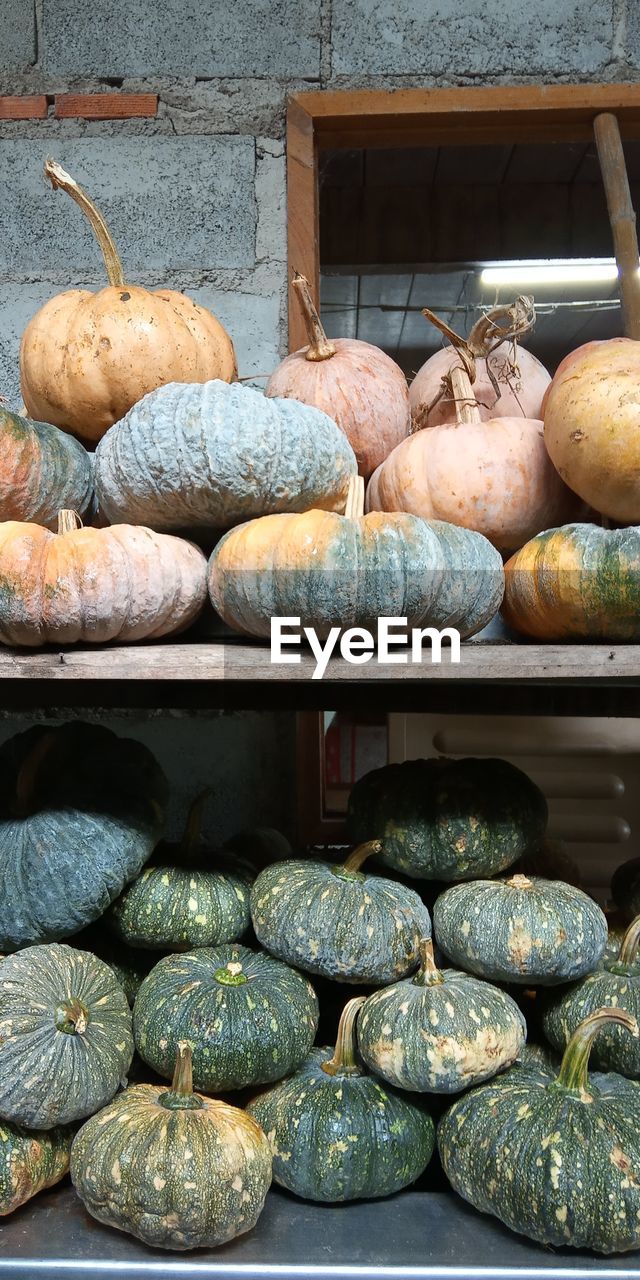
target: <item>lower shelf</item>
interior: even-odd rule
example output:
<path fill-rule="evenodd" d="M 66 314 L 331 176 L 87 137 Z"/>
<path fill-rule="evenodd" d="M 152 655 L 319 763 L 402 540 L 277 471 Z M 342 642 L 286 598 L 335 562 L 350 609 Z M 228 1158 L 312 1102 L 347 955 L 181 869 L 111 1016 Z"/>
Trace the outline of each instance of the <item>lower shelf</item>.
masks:
<path fill-rule="evenodd" d="M 404 1192 L 385 1201 L 326 1207 L 302 1202 L 277 1190 L 271 1192 L 255 1231 L 216 1251 L 173 1254 L 148 1249 L 130 1237 L 96 1224 L 86 1213 L 67 1184 L 39 1196 L 0 1225 L 0 1277 L 5 1280 L 30 1280 L 92 1275 L 133 1280 L 209 1280 L 396 1280 L 536 1280 L 576 1280 L 580 1277 L 637 1277 L 640 1272 L 640 1253 L 604 1258 L 571 1250 L 550 1250 L 531 1244 L 471 1208 L 449 1193 Z"/>

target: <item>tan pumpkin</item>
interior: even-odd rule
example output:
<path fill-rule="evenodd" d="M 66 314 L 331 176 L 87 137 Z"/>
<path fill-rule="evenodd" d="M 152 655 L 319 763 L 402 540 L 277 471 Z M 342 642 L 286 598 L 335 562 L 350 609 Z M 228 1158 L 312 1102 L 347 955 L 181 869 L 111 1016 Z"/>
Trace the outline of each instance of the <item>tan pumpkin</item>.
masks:
<path fill-rule="evenodd" d="M 196 619 L 206 598 L 206 558 L 195 545 L 171 535 L 159 534 L 141 526 L 117 525 L 104 529 L 82 528 L 78 517 L 71 510 L 59 513 L 58 534 L 37 525 L 12 521 L 0 524 L 0 642 L 16 646 L 38 646 L 49 643 L 62 644 L 153 639 L 185 629 Z"/>
<path fill-rule="evenodd" d="M 335 421 L 347 437 L 356 455 L 359 473 L 367 478 L 399 442 L 409 434 L 411 419 L 407 383 L 402 370 L 387 354 L 371 344 L 357 339 L 343 338 L 328 340 L 312 300 L 307 279 L 296 273 L 293 282 L 302 309 L 309 340 L 308 345 L 285 358 L 271 376 L 266 387 L 267 396 L 293 398 L 321 409 Z"/>
<path fill-rule="evenodd" d="M 96 292 L 74 289 L 54 296 L 35 314 L 23 334 L 20 353 L 21 389 L 27 412 L 33 418 L 51 423 L 87 441 L 95 442 L 142 397 L 159 386 L 172 382 L 232 381 L 237 372 L 233 342 L 219 321 L 211 313 L 178 291 L 163 289 L 155 291 L 126 283 L 120 259 L 105 222 L 94 203 L 58 163 L 48 159 L 44 169 L 54 188 L 66 191 L 86 214 L 102 251 L 110 285 Z"/>

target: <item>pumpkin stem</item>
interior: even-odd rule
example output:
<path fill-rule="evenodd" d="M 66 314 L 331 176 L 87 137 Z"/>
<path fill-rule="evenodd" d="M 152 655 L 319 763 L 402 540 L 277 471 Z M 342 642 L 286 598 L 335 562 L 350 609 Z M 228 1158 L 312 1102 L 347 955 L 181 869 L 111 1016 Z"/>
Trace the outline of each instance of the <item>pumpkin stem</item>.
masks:
<path fill-rule="evenodd" d="M 382 842 L 377 839 L 362 844 L 356 847 L 349 855 L 343 864 L 338 868 L 338 872 L 349 874 L 357 873 L 366 860 L 375 853 L 380 853 L 382 846 Z"/>
<path fill-rule="evenodd" d="M 242 964 L 238 962 L 229 962 L 226 966 L 215 970 L 214 975 L 215 980 L 222 985 L 231 986 L 240 986 L 247 983 L 248 979 L 242 970 Z"/>
<path fill-rule="evenodd" d="M 431 938 L 420 939 L 418 946 L 419 960 L 419 967 L 412 980 L 415 985 L 426 986 L 441 984 L 444 980 L 442 974 L 435 964 L 433 942 Z"/>
<path fill-rule="evenodd" d="M 640 943 L 640 914 L 631 923 L 625 933 L 621 945 L 617 962 L 618 965 L 630 967 L 636 963 L 638 950 Z"/>
<path fill-rule="evenodd" d="M 589 1086 L 588 1067 L 590 1053 L 595 1036 L 609 1023 L 619 1024 L 636 1037 L 640 1034 L 640 1030 L 636 1021 L 626 1010 L 614 1007 L 602 1007 L 586 1018 L 571 1035 L 564 1052 L 559 1073 L 551 1087 L 560 1087 L 575 1093 L 586 1102 L 592 1097 Z"/>
<path fill-rule="evenodd" d="M 44 176 L 49 179 L 54 190 L 60 189 L 66 192 L 79 206 L 89 221 L 102 253 L 110 286 L 123 287 L 125 280 L 121 261 L 110 232 L 102 215 L 93 201 L 70 175 L 55 160 L 48 158 L 44 166 Z"/>
<path fill-rule="evenodd" d="M 83 1035 L 86 1031 L 90 1019 L 89 1010 L 77 999 L 72 997 L 57 1006 L 54 1019 L 56 1029 L 63 1033 L 71 1035 Z"/>
<path fill-rule="evenodd" d="M 57 523 L 57 532 L 58 536 L 73 532 L 83 527 L 83 523 L 80 517 L 75 511 L 68 509 L 63 509 L 58 512 Z"/>
<path fill-rule="evenodd" d="M 364 1074 L 357 1060 L 356 1051 L 356 1022 L 359 1011 L 365 1001 L 366 997 L 362 996 L 349 1000 L 345 1006 L 340 1017 L 335 1047 L 333 1057 L 321 1065 L 321 1069 L 326 1073 L 332 1076 L 360 1075 Z"/>
<path fill-rule="evenodd" d="M 292 286 L 297 292 L 309 341 L 305 356 L 308 361 L 320 362 L 333 357 L 336 353 L 336 347 L 327 337 L 311 295 L 309 284 L 306 278 L 296 271 L 293 277 Z"/>
<path fill-rule="evenodd" d="M 457 424 L 472 424 L 481 422 L 481 415 L 478 403 L 474 395 L 468 370 L 465 364 L 461 361 L 460 365 L 452 367 L 446 379 L 451 388 L 451 392 L 455 405 Z"/>
<path fill-rule="evenodd" d="M 495 347 L 508 340 L 517 340 L 533 329 L 536 317 L 533 297 L 525 294 L 516 298 L 512 304 L 498 306 L 489 310 L 475 323 L 469 335 L 466 345 L 473 356 L 486 358 Z"/>
<path fill-rule="evenodd" d="M 534 887 L 533 881 L 528 876 L 521 874 L 515 874 L 506 880 L 506 886 L 521 890 L 527 890 Z"/>
<path fill-rule="evenodd" d="M 361 475 L 351 476 L 348 489 L 344 514 L 345 518 L 354 520 L 362 518 L 364 514 L 365 496 L 365 486 L 364 479 Z"/>
<path fill-rule="evenodd" d="M 177 1055 L 171 1089 L 159 1094 L 158 1101 L 161 1105 L 170 1110 L 189 1110 L 202 1109 L 204 1105 L 203 1099 L 193 1092 L 192 1054 L 191 1045 L 186 1041 L 179 1041 L 177 1049 Z"/>
<path fill-rule="evenodd" d="M 195 848 L 202 838 L 202 827 L 205 808 L 212 794 L 212 788 L 206 788 L 194 798 L 190 806 L 180 846 L 180 855 L 187 860 L 193 853 Z"/>
<path fill-rule="evenodd" d="M 56 735 L 54 731 L 50 731 L 43 734 L 22 762 L 16 781 L 16 814 L 20 817 L 26 817 L 34 812 L 34 795 L 37 777 L 42 763 L 50 753 L 56 741 Z"/>

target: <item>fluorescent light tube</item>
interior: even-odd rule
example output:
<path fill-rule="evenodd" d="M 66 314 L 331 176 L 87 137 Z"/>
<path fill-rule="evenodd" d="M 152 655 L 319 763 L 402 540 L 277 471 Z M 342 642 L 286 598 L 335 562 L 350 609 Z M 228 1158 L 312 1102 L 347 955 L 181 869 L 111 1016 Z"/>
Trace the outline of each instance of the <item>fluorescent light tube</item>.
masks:
<path fill-rule="evenodd" d="M 555 284 L 579 284 L 612 282 L 617 280 L 618 274 L 615 259 L 598 259 L 582 260 L 576 259 L 560 260 L 543 260 L 515 261 L 483 267 L 480 278 L 482 285 L 493 286 L 505 285 L 516 286 Z"/>

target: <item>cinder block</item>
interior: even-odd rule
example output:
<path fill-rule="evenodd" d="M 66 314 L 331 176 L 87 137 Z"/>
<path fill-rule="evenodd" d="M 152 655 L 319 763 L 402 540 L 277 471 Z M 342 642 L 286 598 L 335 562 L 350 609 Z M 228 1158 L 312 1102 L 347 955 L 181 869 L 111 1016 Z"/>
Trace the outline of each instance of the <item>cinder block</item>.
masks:
<path fill-rule="evenodd" d="M 35 7 L 29 0 L 1 0 L 0 7 L 0 70 L 22 70 L 34 64 L 36 53 Z"/>
<path fill-rule="evenodd" d="M 87 0 L 43 0 L 43 68 L 49 73 L 69 73 L 80 75 L 126 76 L 168 74 L 174 76 L 261 76 L 318 77 L 320 55 L 320 0 L 277 0 L 277 4 L 259 0 L 157 0 L 111 0 L 108 5 Z M 13 0 L 16 11 L 20 0 Z"/>
<path fill-rule="evenodd" d="M 281 359 L 280 351 L 282 335 L 280 329 L 280 293 L 277 289 L 267 294 L 253 294 L 241 292 L 231 292 L 211 287 L 188 291 L 198 302 L 211 310 L 230 333 L 236 348 L 239 376 L 251 380 L 257 387 L 264 388 L 266 379 Z M 285 273 L 283 268 L 282 281 L 284 286 Z"/>
<path fill-rule="evenodd" d="M 29 321 L 39 308 L 56 292 L 55 286 L 40 283 L 35 284 L 2 283 L 0 287 L 0 394 L 7 407 L 17 412 L 22 402 L 19 377 L 19 347 L 22 334 Z"/>
<path fill-rule="evenodd" d="M 255 147 L 252 137 L 149 138 L 104 136 L 79 139 L 5 140 L 0 151 L 0 185 L 3 191 L 3 234 L 0 240 L 0 271 L 59 277 L 100 279 L 100 254 L 85 217 L 65 192 L 53 192 L 42 173 L 44 159 L 51 153 L 95 199 L 110 227 L 131 283 L 151 281 L 161 287 L 168 272 L 252 266 L 255 260 Z"/>

